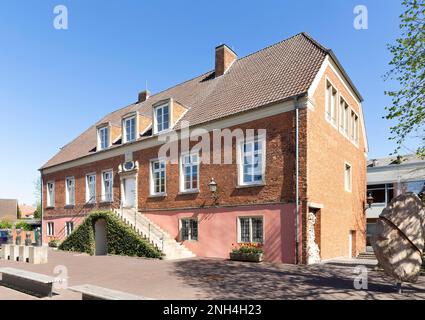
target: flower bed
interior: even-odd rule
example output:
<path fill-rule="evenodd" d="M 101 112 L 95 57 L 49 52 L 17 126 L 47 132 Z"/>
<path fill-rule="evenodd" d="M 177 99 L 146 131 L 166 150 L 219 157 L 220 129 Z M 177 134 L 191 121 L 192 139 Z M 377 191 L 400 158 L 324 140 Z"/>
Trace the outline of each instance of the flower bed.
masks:
<path fill-rule="evenodd" d="M 230 259 L 233 260 L 237 261 L 258 262 L 262 262 L 264 253 L 263 251 L 262 244 L 254 243 L 247 243 L 236 246 L 235 245 L 230 255 Z"/>

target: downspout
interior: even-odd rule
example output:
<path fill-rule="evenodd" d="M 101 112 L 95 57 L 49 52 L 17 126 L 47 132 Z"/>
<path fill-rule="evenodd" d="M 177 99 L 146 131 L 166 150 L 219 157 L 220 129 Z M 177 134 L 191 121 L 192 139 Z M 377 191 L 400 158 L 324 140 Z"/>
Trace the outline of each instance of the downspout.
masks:
<path fill-rule="evenodd" d="M 299 264 L 299 207 L 299 104 L 298 99 L 299 101 L 299 96 L 294 97 L 295 111 L 296 123 L 296 127 L 295 157 L 296 157 L 295 164 L 295 175 L 296 179 L 295 184 L 295 195 L 296 199 L 295 200 L 296 206 L 295 237 L 295 264 Z"/>

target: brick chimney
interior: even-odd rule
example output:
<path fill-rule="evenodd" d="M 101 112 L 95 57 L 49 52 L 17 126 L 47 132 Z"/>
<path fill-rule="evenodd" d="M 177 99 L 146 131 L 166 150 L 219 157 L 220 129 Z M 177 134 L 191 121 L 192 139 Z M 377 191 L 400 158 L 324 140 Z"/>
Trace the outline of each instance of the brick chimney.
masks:
<path fill-rule="evenodd" d="M 151 93 L 147 90 L 143 90 L 145 91 L 140 92 L 138 96 L 138 103 L 144 102 L 145 101 L 149 98 L 150 94 Z"/>
<path fill-rule="evenodd" d="M 237 56 L 235 52 L 226 45 L 224 44 L 217 47 L 216 46 L 215 55 L 215 76 L 218 77 L 226 73 L 229 68 L 232 64 L 237 58 Z"/>

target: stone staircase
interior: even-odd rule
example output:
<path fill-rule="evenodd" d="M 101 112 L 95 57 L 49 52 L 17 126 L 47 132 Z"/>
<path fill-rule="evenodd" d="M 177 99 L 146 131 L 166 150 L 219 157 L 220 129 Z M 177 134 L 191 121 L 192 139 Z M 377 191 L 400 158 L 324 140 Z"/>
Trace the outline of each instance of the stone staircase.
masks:
<path fill-rule="evenodd" d="M 114 211 L 122 221 L 131 227 L 141 236 L 147 240 L 165 255 L 164 260 L 172 260 L 190 258 L 195 257 L 195 254 L 174 239 L 166 232 L 156 224 L 142 214 L 133 209 L 118 209 Z"/>

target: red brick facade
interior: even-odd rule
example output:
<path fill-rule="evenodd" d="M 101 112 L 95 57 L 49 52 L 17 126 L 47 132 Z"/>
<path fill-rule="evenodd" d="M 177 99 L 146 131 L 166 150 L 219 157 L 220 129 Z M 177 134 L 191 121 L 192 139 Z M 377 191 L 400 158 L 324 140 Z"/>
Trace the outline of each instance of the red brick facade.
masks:
<path fill-rule="evenodd" d="M 317 243 L 320 247 L 321 259 L 348 256 L 350 232 L 352 236 L 352 252 L 354 256 L 365 248 L 365 224 L 364 205 L 366 189 L 366 164 L 364 139 L 361 118 L 359 122 L 359 142 L 357 146 L 344 136 L 325 119 L 325 81 L 329 78 L 356 113 L 361 115 L 361 105 L 353 96 L 332 69 L 328 68 L 320 81 L 318 86 L 312 97 L 312 107 L 299 109 L 299 169 L 300 213 L 299 228 L 300 234 L 299 257 L 301 262 L 306 262 L 307 243 L 306 238 L 306 216 L 309 210 L 314 210 L 318 218 L 315 228 Z M 179 164 L 167 164 L 166 173 L 166 195 L 162 197 L 149 197 L 150 160 L 158 157 L 159 146 L 133 152 L 133 160 L 139 162 L 137 197 L 139 211 L 147 213 L 165 210 L 168 215 L 174 210 L 187 210 L 193 208 L 205 209 L 214 205 L 208 185 L 212 177 L 218 184 L 218 208 L 247 207 L 250 211 L 257 206 L 268 204 L 295 204 L 295 111 L 291 110 L 286 112 L 241 124 L 229 129 L 267 129 L 266 145 L 267 149 L 266 160 L 265 185 L 261 186 L 242 188 L 237 188 L 236 142 L 233 146 L 233 164 L 218 165 L 208 164 L 200 164 L 200 193 L 184 194 L 179 193 Z M 82 216 L 97 208 L 119 207 L 121 198 L 120 179 L 118 168 L 125 160 L 125 156 L 121 155 L 107 159 L 43 175 L 44 195 L 43 203 L 46 203 L 46 185 L 48 181 L 55 181 L 55 208 L 44 208 L 43 236 L 46 240 L 45 223 L 56 218 L 63 218 L 60 223 L 77 215 Z M 112 169 L 114 174 L 114 201 L 113 205 L 100 203 L 102 171 Z M 86 206 L 86 176 L 90 173 L 97 173 L 97 205 Z M 76 203 L 75 207 L 65 207 L 65 179 L 70 176 L 75 177 Z M 352 167 L 352 192 L 345 191 L 344 180 L 344 163 L 349 163 Z"/>

